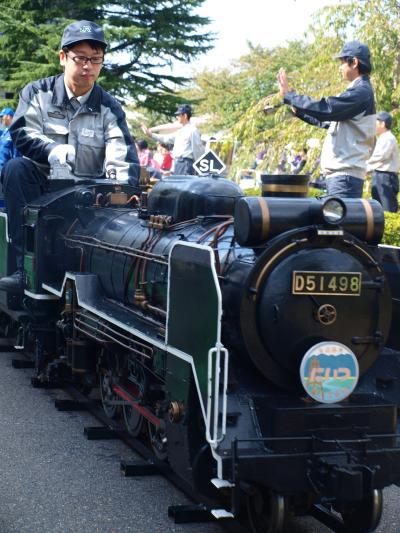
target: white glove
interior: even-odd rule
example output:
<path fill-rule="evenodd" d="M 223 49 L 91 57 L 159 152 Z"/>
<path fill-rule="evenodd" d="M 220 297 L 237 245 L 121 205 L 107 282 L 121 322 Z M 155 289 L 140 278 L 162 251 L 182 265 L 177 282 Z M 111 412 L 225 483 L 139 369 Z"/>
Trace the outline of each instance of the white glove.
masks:
<path fill-rule="evenodd" d="M 53 148 L 49 154 L 48 159 L 49 164 L 52 165 L 58 164 L 63 165 L 70 163 L 74 166 L 75 160 L 75 150 L 74 146 L 67 144 L 57 145 Z"/>

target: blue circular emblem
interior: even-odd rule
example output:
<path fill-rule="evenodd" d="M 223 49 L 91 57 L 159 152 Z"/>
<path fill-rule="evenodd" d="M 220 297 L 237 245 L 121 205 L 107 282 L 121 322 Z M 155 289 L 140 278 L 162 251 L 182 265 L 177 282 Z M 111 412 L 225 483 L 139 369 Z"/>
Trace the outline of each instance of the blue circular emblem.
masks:
<path fill-rule="evenodd" d="M 353 391 L 358 383 L 359 375 L 359 367 L 357 359 L 353 352 L 346 346 L 338 342 L 329 341 L 319 343 L 315 345 L 307 351 L 302 360 L 300 368 L 300 375 L 302 384 L 307 394 L 317 401 L 323 403 L 334 403 L 339 402 L 348 397 Z"/>

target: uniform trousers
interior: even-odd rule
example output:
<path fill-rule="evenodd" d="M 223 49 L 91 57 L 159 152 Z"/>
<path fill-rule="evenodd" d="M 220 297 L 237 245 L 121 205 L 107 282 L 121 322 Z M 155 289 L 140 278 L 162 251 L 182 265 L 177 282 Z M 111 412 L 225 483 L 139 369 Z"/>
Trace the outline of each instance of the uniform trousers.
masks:
<path fill-rule="evenodd" d="M 371 190 L 372 198 L 380 202 L 384 210 L 384 211 L 397 212 L 398 208 L 398 202 L 397 197 L 399 190 L 399 181 L 397 173 L 380 171 L 375 170 L 372 175 L 372 185 Z"/>
<path fill-rule="evenodd" d="M 326 179 L 326 183 L 327 195 L 331 196 L 335 196 L 341 198 L 361 198 L 363 190 L 364 180 L 356 177 L 344 174 L 331 177 Z"/>
<path fill-rule="evenodd" d="M 22 157 L 9 160 L 2 169 L 1 178 L 3 188 L 6 211 L 8 215 L 8 227 L 9 237 L 16 256 L 17 270 L 23 269 L 24 236 L 23 219 L 23 211 L 25 206 L 31 201 L 38 197 L 45 192 L 47 180 L 46 174 L 40 171 L 36 165 L 30 160 Z"/>
<path fill-rule="evenodd" d="M 178 175 L 194 175 L 195 173 L 193 166 L 194 160 L 195 159 L 187 158 L 181 158 L 179 157 L 175 159 L 174 166 L 173 174 Z"/>

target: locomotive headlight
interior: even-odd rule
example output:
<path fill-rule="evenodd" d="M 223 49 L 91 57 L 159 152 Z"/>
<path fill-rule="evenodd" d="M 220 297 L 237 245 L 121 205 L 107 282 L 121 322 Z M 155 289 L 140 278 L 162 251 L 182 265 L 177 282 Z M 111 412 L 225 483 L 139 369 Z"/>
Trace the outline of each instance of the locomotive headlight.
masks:
<path fill-rule="evenodd" d="M 343 220 L 346 214 L 346 207 L 343 201 L 337 198 L 329 198 L 324 204 L 322 208 L 322 213 L 324 222 L 331 225 L 335 225 L 340 224 Z"/>

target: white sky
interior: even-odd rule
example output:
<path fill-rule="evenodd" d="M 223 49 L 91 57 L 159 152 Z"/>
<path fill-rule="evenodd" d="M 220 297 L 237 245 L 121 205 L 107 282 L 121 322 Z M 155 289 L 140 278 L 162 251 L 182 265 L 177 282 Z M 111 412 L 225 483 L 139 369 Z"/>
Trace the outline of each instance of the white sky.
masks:
<path fill-rule="evenodd" d="M 272 47 L 286 42 L 295 38 L 303 38 L 308 26 L 311 22 L 311 15 L 319 9 L 325 6 L 340 3 L 347 0 L 206 0 L 199 11 L 201 15 L 208 16 L 213 21 L 208 30 L 217 33 L 214 49 L 197 61 L 191 64 L 191 72 L 206 68 L 215 68 L 225 66 L 233 59 L 237 58 L 246 53 L 248 49 L 246 42 L 251 40 L 252 44 Z"/>

